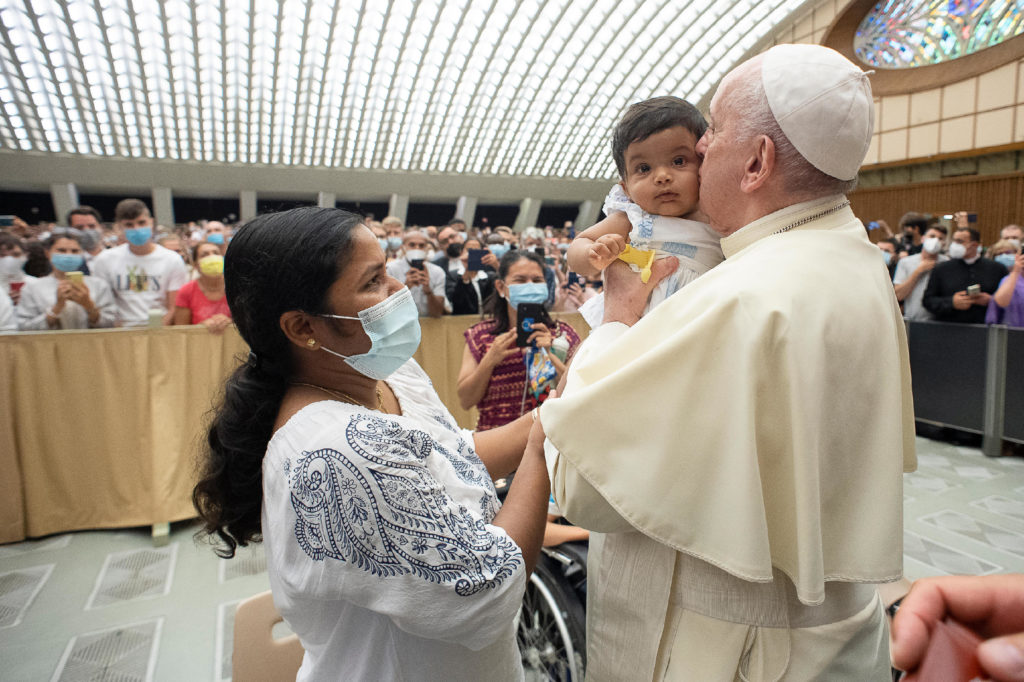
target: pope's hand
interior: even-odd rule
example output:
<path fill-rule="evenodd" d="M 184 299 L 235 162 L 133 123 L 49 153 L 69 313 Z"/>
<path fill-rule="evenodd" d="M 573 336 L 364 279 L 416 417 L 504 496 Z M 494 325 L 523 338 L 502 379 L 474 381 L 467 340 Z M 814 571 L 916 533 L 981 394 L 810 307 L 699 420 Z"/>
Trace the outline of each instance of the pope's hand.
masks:
<path fill-rule="evenodd" d="M 605 294 L 603 322 L 621 322 L 630 326 L 640 319 L 649 299 L 651 292 L 659 282 L 676 270 L 678 261 L 674 256 L 655 260 L 651 268 L 651 276 L 647 283 L 643 283 L 639 274 L 633 272 L 627 264 L 621 261 L 613 262 L 605 271 Z"/>

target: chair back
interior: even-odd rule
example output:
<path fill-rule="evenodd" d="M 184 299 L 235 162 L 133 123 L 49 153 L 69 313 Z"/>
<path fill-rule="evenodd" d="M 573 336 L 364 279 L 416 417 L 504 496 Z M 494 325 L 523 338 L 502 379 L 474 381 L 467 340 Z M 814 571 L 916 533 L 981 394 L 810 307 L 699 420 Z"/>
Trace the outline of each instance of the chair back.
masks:
<path fill-rule="evenodd" d="M 273 635 L 273 627 L 284 620 L 274 605 L 271 592 L 267 591 L 242 601 L 237 607 L 234 624 L 232 664 L 232 679 L 236 682 L 263 682 L 294 681 L 304 656 L 304 651 L 297 636 L 293 634 L 276 640 Z"/>

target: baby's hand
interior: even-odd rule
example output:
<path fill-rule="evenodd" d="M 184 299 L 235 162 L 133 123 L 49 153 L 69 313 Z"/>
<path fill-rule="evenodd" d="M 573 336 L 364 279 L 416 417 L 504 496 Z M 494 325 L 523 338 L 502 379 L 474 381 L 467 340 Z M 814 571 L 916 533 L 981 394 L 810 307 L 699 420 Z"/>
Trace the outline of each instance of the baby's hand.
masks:
<path fill-rule="evenodd" d="M 602 271 L 609 265 L 617 259 L 618 255 L 624 251 L 626 244 L 624 237 L 617 234 L 607 234 L 598 238 L 588 250 L 588 262 L 596 271 Z"/>

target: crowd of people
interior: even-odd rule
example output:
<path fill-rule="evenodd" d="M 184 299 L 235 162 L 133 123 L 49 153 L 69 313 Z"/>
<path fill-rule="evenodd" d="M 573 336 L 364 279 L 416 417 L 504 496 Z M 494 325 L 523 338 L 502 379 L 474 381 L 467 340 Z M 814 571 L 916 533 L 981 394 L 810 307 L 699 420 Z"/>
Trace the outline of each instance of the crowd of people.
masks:
<path fill-rule="evenodd" d="M 1024 327 L 1024 255 L 1022 251 L 1024 228 L 1014 223 L 1001 228 L 998 239 L 986 247 L 982 245 L 980 232 L 968 213 L 960 212 L 943 217 L 908 211 L 900 220 L 897 234 L 882 220 L 868 222 L 868 231 L 879 230 L 883 235 L 876 243 L 887 267 L 905 318 L 911 320 L 982 324 L 1003 324 L 1013 327 Z"/>

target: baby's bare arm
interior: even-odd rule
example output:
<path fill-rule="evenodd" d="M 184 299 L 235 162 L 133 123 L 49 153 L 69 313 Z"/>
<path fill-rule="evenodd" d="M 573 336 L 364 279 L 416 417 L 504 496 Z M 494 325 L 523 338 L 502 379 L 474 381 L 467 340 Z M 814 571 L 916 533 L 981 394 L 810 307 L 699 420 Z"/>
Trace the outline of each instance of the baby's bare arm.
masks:
<path fill-rule="evenodd" d="M 589 277 L 593 277 L 599 274 L 603 267 L 596 267 L 603 259 L 598 259 L 598 264 L 592 260 L 593 250 L 602 237 L 609 236 L 616 236 L 621 237 L 621 245 L 617 251 L 621 251 L 625 244 L 632 226 L 624 212 L 615 213 L 580 233 L 573 241 L 567 253 L 568 262 L 571 270 L 579 274 Z M 613 250 L 618 240 L 602 240 L 606 245 L 611 241 Z M 617 252 L 611 255 L 612 260 L 619 254 Z"/>

